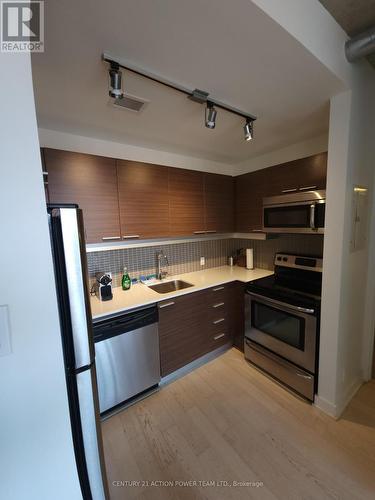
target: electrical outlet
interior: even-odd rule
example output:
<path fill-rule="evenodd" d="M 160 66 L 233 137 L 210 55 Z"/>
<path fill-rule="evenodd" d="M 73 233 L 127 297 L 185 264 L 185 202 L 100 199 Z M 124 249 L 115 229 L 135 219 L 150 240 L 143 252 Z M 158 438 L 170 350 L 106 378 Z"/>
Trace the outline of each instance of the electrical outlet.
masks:
<path fill-rule="evenodd" d="M 11 348 L 10 329 L 9 319 L 8 306 L 6 305 L 1 305 L 0 308 L 0 356 L 10 355 L 12 352 Z"/>
<path fill-rule="evenodd" d="M 200 260 L 200 265 L 203 266 L 205 265 L 205 257 L 201 257 Z"/>

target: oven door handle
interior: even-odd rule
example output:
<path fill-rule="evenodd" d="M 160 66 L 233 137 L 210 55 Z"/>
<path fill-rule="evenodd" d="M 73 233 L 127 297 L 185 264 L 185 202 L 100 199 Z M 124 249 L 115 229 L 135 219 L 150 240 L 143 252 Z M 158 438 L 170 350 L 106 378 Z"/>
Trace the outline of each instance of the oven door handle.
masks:
<path fill-rule="evenodd" d="M 315 313 L 315 309 L 307 308 L 296 306 L 286 303 L 258 294 L 248 291 L 246 293 L 256 298 L 262 299 L 272 304 L 278 305 L 279 306 L 286 307 L 292 310 L 308 314 L 313 314 Z"/>

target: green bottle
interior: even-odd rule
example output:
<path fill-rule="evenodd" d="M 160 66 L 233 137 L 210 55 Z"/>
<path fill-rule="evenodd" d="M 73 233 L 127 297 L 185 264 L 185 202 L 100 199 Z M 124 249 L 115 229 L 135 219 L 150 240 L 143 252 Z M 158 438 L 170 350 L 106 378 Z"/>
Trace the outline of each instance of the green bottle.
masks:
<path fill-rule="evenodd" d="M 127 267 L 124 267 L 122 279 L 122 289 L 125 290 L 129 290 L 131 286 L 131 280 L 127 270 Z"/>

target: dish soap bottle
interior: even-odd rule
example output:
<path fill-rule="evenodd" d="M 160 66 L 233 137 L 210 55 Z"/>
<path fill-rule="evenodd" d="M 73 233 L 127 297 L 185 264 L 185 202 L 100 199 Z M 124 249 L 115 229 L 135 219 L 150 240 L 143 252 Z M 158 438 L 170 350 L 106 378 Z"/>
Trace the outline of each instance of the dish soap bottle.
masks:
<path fill-rule="evenodd" d="M 125 290 L 129 290 L 131 286 L 131 280 L 127 270 L 127 267 L 124 267 L 122 279 L 122 289 Z"/>

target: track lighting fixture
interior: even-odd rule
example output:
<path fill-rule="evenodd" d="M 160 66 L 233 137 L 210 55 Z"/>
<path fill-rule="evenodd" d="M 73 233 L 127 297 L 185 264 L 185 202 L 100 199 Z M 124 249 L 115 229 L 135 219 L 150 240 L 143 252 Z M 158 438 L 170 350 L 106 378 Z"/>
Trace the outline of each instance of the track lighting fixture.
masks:
<path fill-rule="evenodd" d="M 112 63 L 109 72 L 110 82 L 110 86 L 109 93 L 110 97 L 117 99 L 119 99 L 123 98 L 122 85 L 122 74 L 119 68 L 119 65 L 115 63 Z"/>
<path fill-rule="evenodd" d="M 205 112 L 205 126 L 210 129 L 214 129 L 216 124 L 216 120 L 217 112 L 212 102 L 207 101 L 207 104 Z"/>
<path fill-rule="evenodd" d="M 247 121 L 243 127 L 245 140 L 249 141 L 253 139 L 253 126 L 256 116 L 216 100 L 209 98 L 209 93 L 198 89 L 190 90 L 180 85 L 170 81 L 150 72 L 146 72 L 142 69 L 130 65 L 126 62 L 122 62 L 117 58 L 112 57 L 108 54 L 104 53 L 101 58 L 110 65 L 109 73 L 110 81 L 110 86 L 109 95 L 117 100 L 124 97 L 122 89 L 122 75 L 120 68 L 148 79 L 154 82 L 168 87 L 184 94 L 191 100 L 199 104 L 206 106 L 205 113 L 205 126 L 210 129 L 214 129 L 216 124 L 217 108 L 221 109 L 241 117 Z"/>
<path fill-rule="evenodd" d="M 253 139 L 253 134 L 254 136 L 253 129 L 253 120 L 248 119 L 247 118 L 246 123 L 244 126 L 244 137 L 246 141 L 249 141 Z"/>

